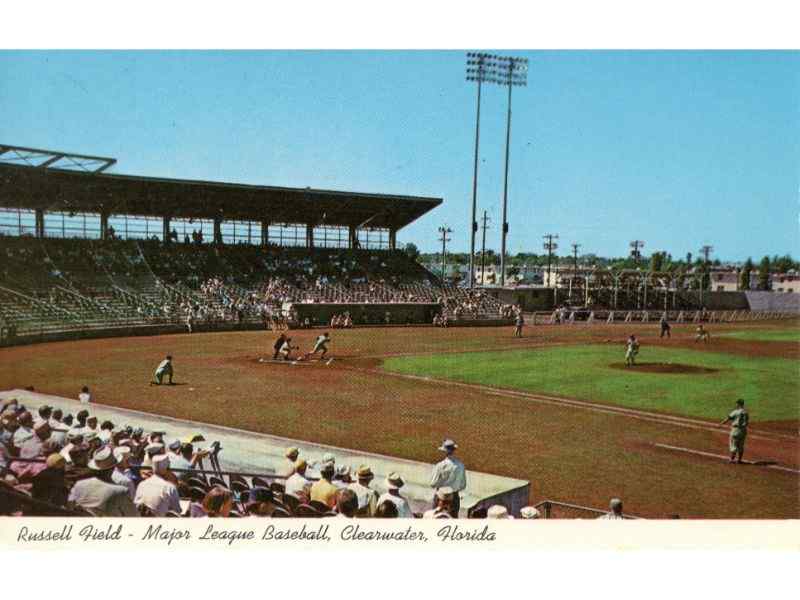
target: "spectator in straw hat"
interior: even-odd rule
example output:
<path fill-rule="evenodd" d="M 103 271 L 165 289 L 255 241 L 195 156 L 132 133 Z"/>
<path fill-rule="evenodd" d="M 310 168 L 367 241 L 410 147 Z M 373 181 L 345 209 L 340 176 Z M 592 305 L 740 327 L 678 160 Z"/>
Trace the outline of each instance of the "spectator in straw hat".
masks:
<path fill-rule="evenodd" d="M 336 506 L 336 496 L 338 489 L 332 482 L 335 470 L 334 464 L 330 462 L 324 462 L 320 468 L 320 479 L 312 484 L 310 491 L 310 500 L 322 503 L 332 509 Z"/>
<path fill-rule="evenodd" d="M 285 449 L 284 456 L 284 460 L 281 468 L 277 469 L 276 473 L 287 478 L 291 476 L 295 471 L 295 465 L 299 456 L 299 449 L 295 447 L 289 447 Z"/>
<path fill-rule="evenodd" d="M 513 519 L 513 517 L 509 514 L 508 510 L 505 506 L 501 505 L 493 505 L 488 509 L 487 514 L 487 519 Z"/>
<path fill-rule="evenodd" d="M 387 487 L 387 492 L 381 495 L 378 500 L 378 504 L 388 501 L 394 504 L 397 510 L 399 518 L 413 518 L 413 513 L 406 499 L 400 495 L 400 490 L 405 484 L 401 476 L 395 472 L 391 472 L 387 477 L 385 482 Z"/>
<path fill-rule="evenodd" d="M 299 499 L 307 498 L 308 490 L 311 484 L 310 480 L 305 477 L 307 466 L 307 462 L 303 459 L 298 459 L 294 467 L 294 472 L 285 482 L 285 493 Z"/>
<path fill-rule="evenodd" d="M 456 443 L 451 439 L 445 439 L 439 449 L 441 451 L 445 453 L 445 458 L 434 466 L 430 484 L 433 489 L 437 490 L 442 487 L 450 487 L 453 491 L 453 496 L 450 515 L 454 518 L 457 518 L 460 510 L 460 494 L 466 487 L 466 472 L 464 464 L 454 456 L 455 451 L 458 447 Z M 439 501 L 434 497 L 434 509 Z"/>
<path fill-rule="evenodd" d="M 437 503 L 435 508 L 430 509 L 423 514 L 423 518 L 451 518 L 453 495 L 454 497 L 454 491 L 448 487 L 441 487 L 436 492 L 436 499 Z"/>
<path fill-rule="evenodd" d="M 42 456 L 56 450 L 55 445 L 49 441 L 51 430 L 49 423 L 46 421 L 39 421 L 34 428 L 34 436 L 26 440 L 19 448 L 19 454 L 20 458 L 31 459 Z"/>
<path fill-rule="evenodd" d="M 337 488 L 341 489 L 345 489 L 349 487 L 353 482 L 351 475 L 351 469 L 349 465 L 340 465 L 336 468 L 336 472 L 334 478 L 333 483 Z"/>
<path fill-rule="evenodd" d="M 541 515 L 539 510 L 532 506 L 527 506 L 520 509 L 520 517 L 523 519 L 540 519 Z"/>
<path fill-rule="evenodd" d="M 370 488 L 370 482 L 375 478 L 369 466 L 361 465 L 356 472 L 357 482 L 349 484 L 349 489 L 353 490 L 356 495 L 358 502 L 358 512 L 363 515 L 368 516 L 373 516 L 377 507 L 377 501 L 379 496 L 378 492 Z"/>
<path fill-rule="evenodd" d="M 88 465 L 94 476 L 79 481 L 74 485 L 67 500 L 74 505 L 85 509 L 97 516 L 136 516 L 137 512 L 127 493 L 127 488 L 112 483 L 112 476 L 116 463 L 112 450 L 106 447 L 97 451 Z"/>
<path fill-rule="evenodd" d="M 160 454 L 152 457 L 152 467 L 153 471 L 151 476 L 139 483 L 135 496 L 134 503 L 138 508 L 145 507 L 155 516 L 161 517 L 172 511 L 180 513 L 181 511 L 179 494 L 176 485 L 172 480 L 174 476 L 169 472 L 170 462 L 169 457 L 164 454 Z"/>

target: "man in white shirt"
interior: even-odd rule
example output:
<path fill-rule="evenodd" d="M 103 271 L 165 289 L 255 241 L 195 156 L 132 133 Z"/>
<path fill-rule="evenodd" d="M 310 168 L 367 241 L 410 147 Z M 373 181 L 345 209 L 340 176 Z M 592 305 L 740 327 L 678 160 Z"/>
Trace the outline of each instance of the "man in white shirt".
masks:
<path fill-rule="evenodd" d="M 60 453 L 68 465 L 72 465 L 72 460 L 70 455 L 73 449 L 83 443 L 83 436 L 79 433 L 73 431 L 67 432 L 67 444 L 61 449 Z"/>
<path fill-rule="evenodd" d="M 73 487 L 69 496 L 68 501 L 89 511 L 96 516 L 105 516 L 118 517 L 137 516 L 137 512 L 131 500 L 125 487 L 114 484 L 111 479 L 116 464 L 116 460 L 110 448 L 105 447 L 98 451 L 88 465 L 91 470 L 95 473 L 94 477 L 80 480 Z"/>
<path fill-rule="evenodd" d="M 378 503 L 377 502 L 379 495 L 376 490 L 371 489 L 369 485 L 374 477 L 370 467 L 361 464 L 357 471 L 357 482 L 349 484 L 349 488 L 355 493 L 358 500 L 358 510 L 359 514 L 369 516 L 373 516 Z"/>
<path fill-rule="evenodd" d="M 28 440 L 34 437 L 33 426 L 33 421 L 31 413 L 26 410 L 17 416 L 17 422 L 19 426 L 13 435 L 13 445 L 17 448 L 21 448 L 22 444 Z"/>
<path fill-rule="evenodd" d="M 282 467 L 277 468 L 276 474 L 286 477 L 288 479 L 295 471 L 295 464 L 299 456 L 299 449 L 295 447 L 288 447 L 284 452 L 285 459 L 282 464 Z"/>
<path fill-rule="evenodd" d="M 43 456 L 48 455 L 55 450 L 55 446 L 49 440 L 51 433 L 50 427 L 48 421 L 41 421 L 34 426 L 34 436 L 26 440 L 19 448 L 19 457 L 25 459 L 31 459 Z"/>
<path fill-rule="evenodd" d="M 441 487 L 436 492 L 436 506 L 423 513 L 423 518 L 429 519 L 446 518 L 451 518 L 451 514 L 452 501 L 454 494 L 452 488 L 446 487 Z"/>
<path fill-rule="evenodd" d="M 114 448 L 113 453 L 117 463 L 112 474 L 112 482 L 126 488 L 132 502 L 135 498 L 136 486 L 133 480 L 129 475 L 129 461 L 131 450 L 128 446 L 121 446 Z"/>
<path fill-rule="evenodd" d="M 153 471 L 151 476 L 139 483 L 135 496 L 134 503 L 137 507 L 146 506 L 156 517 L 162 517 L 171 511 L 181 513 L 179 494 L 174 483 L 168 479 L 170 475 L 169 469 L 170 463 L 168 455 L 157 455 L 152 458 Z"/>
<path fill-rule="evenodd" d="M 113 436 L 114 424 L 110 421 L 107 420 L 102 423 L 98 432 L 98 436 L 103 444 L 110 442 Z"/>
<path fill-rule="evenodd" d="M 393 472 L 389 474 L 386 480 L 388 491 L 380 496 L 377 502 L 380 506 L 384 501 L 388 501 L 395 505 L 398 513 L 398 518 L 413 518 L 413 513 L 406 499 L 400 495 L 400 490 L 404 485 L 404 481 L 399 474 Z"/>
<path fill-rule="evenodd" d="M 173 375 L 172 356 L 168 354 L 165 359 L 159 363 L 154 375 L 155 381 L 151 381 L 151 385 L 161 385 L 163 381 L 164 376 L 167 376 L 169 380 L 167 384 L 172 385 L 173 383 Z"/>
<path fill-rule="evenodd" d="M 285 493 L 302 500 L 308 496 L 308 489 L 312 483 L 305 476 L 307 468 L 307 463 L 304 459 L 300 459 L 295 463 L 294 472 L 285 482 Z"/>
<path fill-rule="evenodd" d="M 623 504 L 621 499 L 615 498 L 611 498 L 609 506 L 611 510 L 610 512 L 597 518 L 603 520 L 620 520 L 624 519 L 623 512 Z"/>
<path fill-rule="evenodd" d="M 62 421 L 63 415 L 63 411 L 60 409 L 55 409 L 52 413 L 49 422 L 52 432 L 51 439 L 59 448 L 63 448 L 66 443 L 66 435 L 68 428 Z"/>
<path fill-rule="evenodd" d="M 75 421 L 74 425 L 70 429 L 69 433 L 84 434 L 86 430 L 86 421 L 89 415 L 88 410 L 82 409 L 76 414 Z"/>
<path fill-rule="evenodd" d="M 431 481 L 431 487 L 435 490 L 444 487 L 450 487 L 453 491 L 453 495 L 450 515 L 454 518 L 458 518 L 460 507 L 460 494 L 466 487 L 466 473 L 464 464 L 453 455 L 458 446 L 452 439 L 446 439 L 438 449 L 446 453 L 445 458 L 434 466 Z"/>

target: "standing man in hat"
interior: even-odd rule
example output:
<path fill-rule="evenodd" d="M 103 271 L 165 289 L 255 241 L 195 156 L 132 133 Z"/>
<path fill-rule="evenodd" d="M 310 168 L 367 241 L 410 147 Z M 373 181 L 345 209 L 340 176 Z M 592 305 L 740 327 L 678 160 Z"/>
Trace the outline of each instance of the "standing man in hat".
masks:
<path fill-rule="evenodd" d="M 159 363 L 154 375 L 155 381 L 151 382 L 151 385 L 162 385 L 163 377 L 166 375 L 169 379 L 168 384 L 173 385 L 173 375 L 172 356 L 168 354 L 165 359 Z"/>
<path fill-rule="evenodd" d="M 453 495 L 450 514 L 454 518 L 458 518 L 460 507 L 460 494 L 466 487 L 466 472 L 464 464 L 453 455 L 458 446 L 452 439 L 446 439 L 439 448 L 440 451 L 445 452 L 445 458 L 434 466 L 431 481 L 431 487 L 437 490 L 444 487 L 450 487 L 453 491 Z M 436 505 L 436 497 L 434 500 L 434 508 Z"/>
<path fill-rule="evenodd" d="M 105 447 L 97 451 L 88 465 L 94 476 L 76 482 L 69 495 L 68 501 L 76 506 L 82 507 L 96 516 L 111 516 L 116 517 L 137 516 L 137 512 L 128 494 L 127 488 L 113 483 L 112 476 L 117 463 L 111 448 Z"/>
<path fill-rule="evenodd" d="M 736 400 L 736 408 L 720 423 L 724 425 L 730 420 L 731 425 L 729 449 L 730 451 L 730 463 L 736 462 L 741 464 L 744 451 L 745 440 L 749 423 L 749 414 L 745 408 L 743 399 Z"/>
<path fill-rule="evenodd" d="M 516 313 L 515 324 L 514 337 L 522 337 L 522 333 L 524 324 L 524 319 L 521 309 Z"/>

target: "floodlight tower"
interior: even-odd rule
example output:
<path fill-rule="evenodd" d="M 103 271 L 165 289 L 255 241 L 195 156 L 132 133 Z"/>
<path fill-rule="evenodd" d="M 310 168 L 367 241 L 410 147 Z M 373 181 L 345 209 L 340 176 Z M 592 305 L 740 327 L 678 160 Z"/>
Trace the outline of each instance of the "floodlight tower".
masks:
<path fill-rule="evenodd" d="M 512 87 L 527 85 L 528 60 L 524 58 L 501 56 L 483 53 L 468 53 L 466 75 L 467 81 L 476 81 L 478 85 L 478 124 L 476 124 L 476 137 L 474 165 L 472 215 L 471 226 L 470 280 L 470 288 L 474 279 L 474 252 L 475 238 L 478 228 L 476 216 L 477 177 L 480 101 L 481 83 L 492 83 L 508 87 L 508 99 L 503 201 L 502 222 L 501 253 L 501 286 L 505 285 L 505 258 L 508 229 L 507 214 L 507 200 L 511 118 Z"/>
<path fill-rule="evenodd" d="M 443 242 L 442 243 L 441 269 L 442 273 L 441 278 L 444 285 L 446 273 L 446 245 L 451 239 L 448 234 L 452 233 L 452 229 L 444 225 L 438 228 L 440 235 L 439 241 Z"/>

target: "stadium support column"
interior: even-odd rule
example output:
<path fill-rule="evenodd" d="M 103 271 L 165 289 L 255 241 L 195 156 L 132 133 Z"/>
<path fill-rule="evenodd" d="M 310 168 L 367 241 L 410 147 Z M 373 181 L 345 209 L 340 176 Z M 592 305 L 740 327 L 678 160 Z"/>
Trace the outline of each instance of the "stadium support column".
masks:
<path fill-rule="evenodd" d="M 389 233 L 389 249 L 393 251 L 396 250 L 396 229 L 394 228 L 390 228 Z"/>
<path fill-rule="evenodd" d="M 261 246 L 267 246 L 269 241 L 269 221 L 261 221 Z"/>
<path fill-rule="evenodd" d="M 109 215 L 106 211 L 102 211 L 100 215 L 100 236 L 102 240 L 108 240 L 108 221 Z"/>
<path fill-rule="evenodd" d="M 355 249 L 357 245 L 357 228 L 353 225 L 349 225 L 349 246 L 351 249 Z"/>
<path fill-rule="evenodd" d="M 306 223 L 306 247 L 310 249 L 313 248 L 313 225 L 310 223 Z"/>
<path fill-rule="evenodd" d="M 222 217 L 215 217 L 213 224 L 213 242 L 216 244 L 222 244 L 222 234 L 221 229 Z"/>
<path fill-rule="evenodd" d="M 44 209 L 35 209 L 35 236 L 38 238 L 44 238 Z"/>
<path fill-rule="evenodd" d="M 162 238 L 164 243 L 167 244 L 171 242 L 170 219 L 172 218 L 168 215 L 164 215 L 162 219 L 162 226 L 163 224 L 162 233 Z"/>

